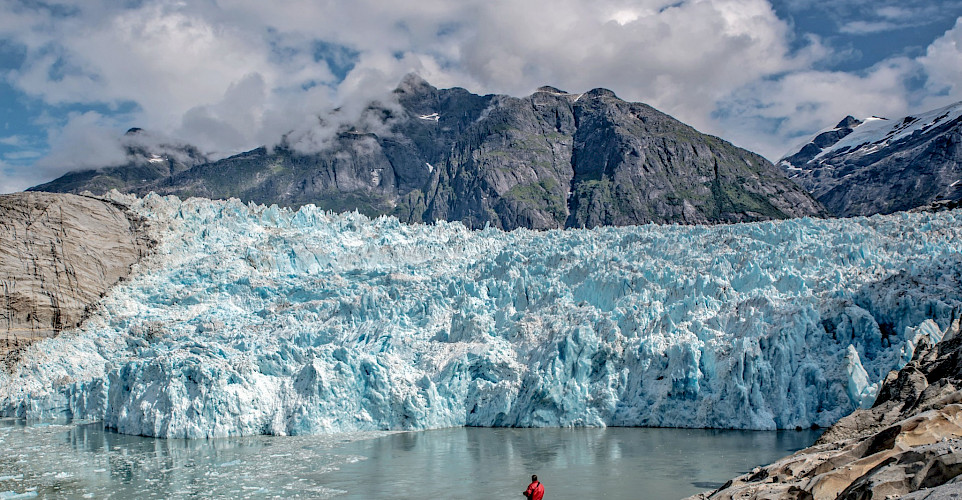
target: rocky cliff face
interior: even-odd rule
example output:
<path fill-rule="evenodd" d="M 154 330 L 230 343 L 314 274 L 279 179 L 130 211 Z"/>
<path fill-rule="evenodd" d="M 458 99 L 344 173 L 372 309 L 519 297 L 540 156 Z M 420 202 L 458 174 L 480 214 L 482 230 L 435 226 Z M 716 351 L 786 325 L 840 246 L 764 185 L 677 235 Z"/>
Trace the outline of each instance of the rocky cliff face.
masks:
<path fill-rule="evenodd" d="M 477 96 L 461 88 L 437 89 L 416 76 L 408 76 L 394 92 L 395 105 L 372 104 L 357 125 L 342 128 L 319 153 L 303 154 L 289 143 L 269 151 L 262 148 L 233 157 L 158 176 L 128 175 L 121 169 L 72 174 L 32 189 L 63 192 L 102 191 L 109 187 L 140 194 L 149 192 L 213 198 L 237 197 L 245 201 L 292 206 L 311 204 L 336 211 L 358 210 L 368 215 L 391 214 L 406 222 L 462 221 L 475 229 L 489 224 L 499 228 L 550 228 L 655 223 L 718 223 L 826 215 L 822 207 L 764 158 L 696 130 L 644 104 L 625 102 L 603 88 L 576 95 L 546 86 L 524 99 L 498 95 Z"/>
<path fill-rule="evenodd" d="M 945 339 L 933 346 L 926 341 L 918 346 L 913 360 L 901 370 L 888 375 L 872 408 L 857 411 L 842 419 L 824 433 L 816 444 L 765 467 L 758 468 L 729 482 L 717 491 L 692 497 L 702 499 L 759 499 L 782 498 L 818 499 L 872 499 L 887 498 L 940 499 L 962 497 L 962 390 L 962 338 L 959 334 L 959 320 L 955 319 L 945 333 Z"/>
<path fill-rule="evenodd" d="M 68 194 L 19 193 L 0 196 L 0 284 L 0 359 L 13 362 L 7 354 L 39 339 L 52 336 L 65 329 L 79 326 L 89 310 L 110 287 L 129 274 L 131 266 L 143 256 L 151 244 L 140 226 L 139 220 L 122 207 L 100 200 Z"/>
<path fill-rule="evenodd" d="M 909 116 L 896 120 L 874 117 L 861 121 L 848 117 L 831 130 L 820 133 L 810 142 L 777 163 L 796 181 L 837 216 L 885 214 L 943 202 L 962 200 L 962 102 L 957 104 L 915 116 Z"/>

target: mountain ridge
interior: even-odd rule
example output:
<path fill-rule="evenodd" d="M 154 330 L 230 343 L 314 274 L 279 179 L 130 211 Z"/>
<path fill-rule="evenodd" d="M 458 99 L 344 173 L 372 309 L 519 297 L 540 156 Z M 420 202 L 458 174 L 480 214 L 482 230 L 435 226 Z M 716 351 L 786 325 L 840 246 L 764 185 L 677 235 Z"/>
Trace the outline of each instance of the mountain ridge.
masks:
<path fill-rule="evenodd" d="M 942 203 L 959 201 L 962 197 L 962 101 L 948 106 L 893 120 L 873 116 L 862 121 L 849 116 L 834 128 L 817 133 L 811 141 L 793 151 L 777 162 L 790 178 L 808 191 L 835 215 L 842 217 L 891 213 Z"/>
<path fill-rule="evenodd" d="M 297 137 L 289 137 L 274 149 L 260 148 L 218 161 L 199 163 L 169 174 L 160 171 L 143 182 L 102 170 L 83 174 L 98 183 L 68 175 L 30 190 L 69 192 L 118 190 L 142 195 L 148 192 L 271 203 L 294 207 L 311 204 L 338 212 L 356 210 L 369 215 L 394 215 L 404 222 L 461 221 L 473 229 L 489 225 L 504 229 L 523 227 L 538 229 L 655 223 L 724 223 L 827 215 L 826 211 L 765 158 L 703 133 L 647 105 L 622 101 L 610 90 L 598 88 L 578 95 L 545 86 L 526 97 L 473 94 L 462 88 L 438 89 L 416 75 L 407 75 L 394 92 L 392 105 L 372 103 L 357 122 L 339 128 L 323 149 L 313 153 L 299 153 Z"/>

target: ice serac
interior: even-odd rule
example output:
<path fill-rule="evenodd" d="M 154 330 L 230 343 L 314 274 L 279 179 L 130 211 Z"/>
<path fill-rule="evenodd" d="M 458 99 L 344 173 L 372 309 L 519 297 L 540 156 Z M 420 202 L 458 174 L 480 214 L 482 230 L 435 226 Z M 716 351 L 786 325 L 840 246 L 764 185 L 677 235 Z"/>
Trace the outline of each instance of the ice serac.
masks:
<path fill-rule="evenodd" d="M 0 359 L 13 363 L 15 359 L 7 359 L 8 352 L 17 350 L 39 339 L 50 337 L 66 329 L 77 327 L 105 292 L 118 281 L 129 274 L 131 266 L 145 254 L 149 243 L 140 227 L 140 219 L 118 205 L 92 198 L 66 194 L 17 193 L 0 196 L 0 314 Z"/>
<path fill-rule="evenodd" d="M 897 372 L 893 371 L 886 376 L 878 397 L 871 408 L 861 409 L 843 418 L 822 435 L 815 445 L 729 481 L 720 489 L 695 496 L 688 500 L 711 499 L 723 500 L 734 499 L 808 498 L 815 500 L 885 498 L 928 500 L 959 498 L 962 488 L 958 478 L 962 473 L 962 406 L 962 340 L 959 336 L 959 320 L 956 316 L 944 330 L 930 320 L 914 329 L 918 347 L 910 363 Z"/>
<path fill-rule="evenodd" d="M 836 220 L 809 219 L 719 226 L 646 226 L 544 231 L 470 230 L 458 222 L 408 226 L 393 218 L 329 213 L 308 205 L 299 210 L 153 195 L 122 200 L 150 223 L 161 243 L 134 275 L 111 290 L 80 329 L 31 346 L 13 375 L 0 374 L 0 407 L 5 416 L 94 418 L 125 433 L 172 437 L 313 433 L 374 429 L 420 429 L 451 426 L 679 426 L 763 429 L 828 426 L 855 408 L 890 370 L 904 365 L 921 339 L 946 328 L 962 304 L 961 211 Z"/>
<path fill-rule="evenodd" d="M 64 192 L 119 190 L 143 195 L 152 191 L 184 197 L 230 198 L 293 207 L 309 204 L 339 212 L 356 210 L 369 216 L 392 215 L 406 222 L 460 221 L 470 227 L 551 229 L 654 223 L 722 223 L 829 215 L 821 206 L 766 159 L 697 130 L 645 104 L 624 101 L 606 88 L 575 94 L 544 86 L 529 96 L 475 95 L 462 88 L 438 89 L 416 75 L 407 76 L 384 103 L 371 103 L 360 120 L 341 126 L 331 138 L 292 134 L 274 149 L 260 148 L 214 162 L 183 163 L 184 168 L 158 169 L 163 163 L 72 173 L 31 189 Z M 324 122 L 340 123 L 337 114 L 317 118 Z"/>
<path fill-rule="evenodd" d="M 873 117 L 860 121 L 848 116 L 832 129 L 820 132 L 809 142 L 793 151 L 777 163 L 789 174 L 790 178 L 807 190 L 833 213 L 840 216 L 884 214 L 937 204 L 957 204 L 962 198 L 962 102 L 913 116 L 896 119 Z"/>

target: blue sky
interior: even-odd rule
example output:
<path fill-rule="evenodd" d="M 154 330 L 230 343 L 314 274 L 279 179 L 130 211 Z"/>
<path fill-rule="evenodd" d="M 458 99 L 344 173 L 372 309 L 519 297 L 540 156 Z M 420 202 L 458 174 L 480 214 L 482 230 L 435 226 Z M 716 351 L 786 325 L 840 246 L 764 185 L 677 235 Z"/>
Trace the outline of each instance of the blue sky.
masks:
<path fill-rule="evenodd" d="M 195 144 L 214 158 L 277 142 L 284 133 L 300 137 L 303 150 L 322 147 L 327 133 L 317 118 L 337 106 L 345 120 L 356 116 L 369 99 L 384 99 L 405 73 L 416 71 L 439 87 L 462 86 L 475 92 L 525 95 L 546 84 L 577 92 L 605 86 L 623 98 L 646 102 L 684 121 L 775 160 L 798 141 L 846 116 L 900 116 L 962 100 L 962 1 L 762 0 L 473 0 L 359 0 L 347 2 L 233 0 L 229 1 L 105 0 L 68 1 L 0 0 L 0 193 L 21 190 L 74 169 L 122 163 L 125 155 L 118 140 L 129 126 L 144 127 L 165 141 Z"/>
<path fill-rule="evenodd" d="M 912 57 L 921 56 L 932 42 L 954 26 L 958 17 L 962 14 L 962 2 L 912 1 L 861 1 L 775 0 L 773 5 L 776 15 L 790 23 L 797 34 L 811 33 L 820 37 L 823 43 L 831 47 L 839 57 L 828 60 L 825 68 L 846 71 L 864 70 L 885 59 L 899 56 Z"/>

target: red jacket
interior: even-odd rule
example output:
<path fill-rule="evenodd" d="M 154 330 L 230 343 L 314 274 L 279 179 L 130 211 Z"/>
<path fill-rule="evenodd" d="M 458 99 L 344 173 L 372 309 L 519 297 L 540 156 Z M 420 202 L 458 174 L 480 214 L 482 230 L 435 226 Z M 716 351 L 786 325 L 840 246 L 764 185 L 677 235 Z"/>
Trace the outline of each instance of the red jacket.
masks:
<path fill-rule="evenodd" d="M 524 494 L 528 499 L 533 500 L 542 500 L 544 493 L 544 486 L 539 482 L 532 482 L 527 488 Z"/>

